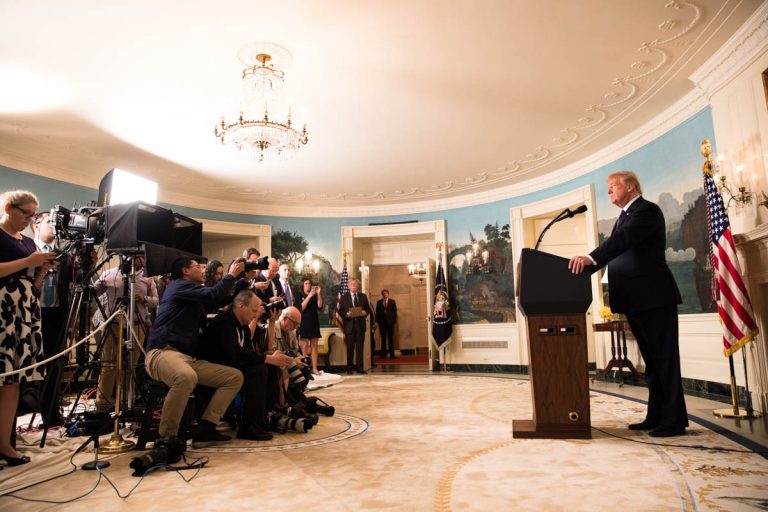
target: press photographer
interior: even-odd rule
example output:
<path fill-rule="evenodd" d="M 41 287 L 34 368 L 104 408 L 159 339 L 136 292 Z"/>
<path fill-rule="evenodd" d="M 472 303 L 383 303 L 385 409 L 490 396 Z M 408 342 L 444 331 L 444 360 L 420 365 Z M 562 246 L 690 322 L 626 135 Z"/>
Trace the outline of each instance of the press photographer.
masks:
<path fill-rule="evenodd" d="M 260 335 L 262 331 L 250 328 L 255 325 L 254 321 L 264 313 L 264 307 L 261 301 L 251 289 L 238 292 L 229 309 L 218 313 L 216 317 L 210 321 L 206 329 L 205 342 L 200 345 L 199 356 L 211 362 L 237 368 L 243 373 L 244 381 L 240 391 L 243 402 L 243 413 L 237 432 L 238 438 L 261 441 L 271 439 L 273 435 L 268 432 L 267 412 L 275 405 L 279 393 L 278 388 L 281 375 L 279 369 L 295 364 L 294 358 L 278 351 L 268 354 L 259 352 L 253 338 Z M 279 311 L 273 310 L 272 324 L 278 319 Z"/>
<path fill-rule="evenodd" d="M 147 342 L 146 370 L 151 377 L 164 383 L 170 387 L 164 401 L 158 434 L 162 438 L 170 438 L 178 436 L 179 425 L 189 396 L 198 383 L 216 389 L 210 402 L 202 415 L 198 428 L 192 435 L 193 446 L 200 447 L 229 441 L 231 437 L 218 433 L 216 426 L 234 397 L 242 387 L 243 377 L 239 370 L 195 358 L 198 337 L 205 318 L 205 305 L 220 301 L 227 296 L 245 267 L 241 258 L 232 262 L 227 275 L 213 287 L 204 287 L 203 267 L 195 260 L 185 257 L 179 257 L 171 265 L 171 281 L 165 291 L 159 306 L 156 320 Z"/>

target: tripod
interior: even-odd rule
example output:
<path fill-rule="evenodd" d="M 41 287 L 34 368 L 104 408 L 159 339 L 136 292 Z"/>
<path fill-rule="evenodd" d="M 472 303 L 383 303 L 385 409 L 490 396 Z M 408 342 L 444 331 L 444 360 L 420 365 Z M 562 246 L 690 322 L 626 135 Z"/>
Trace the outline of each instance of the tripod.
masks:
<path fill-rule="evenodd" d="M 116 402 L 116 417 L 119 418 L 121 399 L 119 392 L 122 388 L 123 367 L 122 360 L 123 323 L 126 318 L 132 318 L 135 305 L 135 275 L 134 260 L 129 256 L 123 256 L 120 269 L 123 276 L 122 296 L 117 297 L 113 304 L 108 304 L 110 309 L 121 314 L 99 328 L 105 330 L 89 363 L 87 356 L 89 351 L 78 351 L 78 365 L 73 374 L 71 382 L 76 382 L 85 374 L 85 381 L 91 381 L 93 372 L 98 362 L 105 363 L 102 354 L 107 343 L 115 344 L 117 348 L 117 382 L 118 396 Z M 93 301 L 95 293 L 93 288 L 86 284 L 92 275 L 110 259 L 106 258 L 94 269 L 88 272 L 75 288 L 66 322 L 59 340 L 59 352 L 63 351 L 67 340 L 67 333 L 75 332 L 84 337 L 89 333 L 90 304 L 96 302 L 101 318 L 108 318 L 100 301 Z M 44 385 L 47 406 L 43 410 L 46 428 L 41 441 L 41 447 L 44 445 L 48 429 L 55 417 L 60 395 L 61 380 L 66 359 L 62 356 L 51 366 Z M 129 350 L 138 350 L 139 344 L 134 329 L 128 342 Z M 128 364 L 129 386 L 132 391 L 134 372 L 133 364 Z M 68 419 L 72 417 L 82 394 L 82 388 L 77 394 Z M 128 404 L 132 404 L 133 394 L 128 392 Z M 111 385 L 109 390 L 99 390 L 104 394 L 111 394 Z M 132 320 L 127 323 L 132 327 L 136 325 Z M 115 320 L 120 328 L 114 329 Z M 115 447 L 109 445 L 104 451 Z"/>

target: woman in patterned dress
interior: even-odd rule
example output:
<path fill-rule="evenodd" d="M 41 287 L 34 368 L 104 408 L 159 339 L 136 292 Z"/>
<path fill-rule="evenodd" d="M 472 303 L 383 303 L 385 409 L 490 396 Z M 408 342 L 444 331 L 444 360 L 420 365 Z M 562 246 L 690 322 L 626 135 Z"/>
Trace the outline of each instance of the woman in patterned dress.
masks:
<path fill-rule="evenodd" d="M 42 339 L 38 298 L 40 288 L 47 271 L 54 266 L 55 253 L 44 253 L 38 251 L 34 241 L 21 233 L 32 221 L 39 203 L 35 195 L 26 191 L 17 190 L 0 194 L 0 459 L 10 466 L 16 466 L 30 462 L 29 457 L 21 455 L 11 444 L 11 436 L 19 398 L 20 382 L 42 380 L 42 367 L 29 369 L 19 373 L 7 374 L 36 363 L 42 347 Z"/>

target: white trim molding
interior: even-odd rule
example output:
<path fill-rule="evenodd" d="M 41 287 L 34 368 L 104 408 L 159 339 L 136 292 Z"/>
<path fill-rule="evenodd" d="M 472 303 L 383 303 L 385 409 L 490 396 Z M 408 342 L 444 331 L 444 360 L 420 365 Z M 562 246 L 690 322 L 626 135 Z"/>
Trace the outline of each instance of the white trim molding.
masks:
<path fill-rule="evenodd" d="M 768 2 L 764 2 L 724 45 L 709 58 L 700 68 L 690 75 L 689 79 L 710 98 L 719 90 L 745 69 L 757 58 L 768 49 Z"/>

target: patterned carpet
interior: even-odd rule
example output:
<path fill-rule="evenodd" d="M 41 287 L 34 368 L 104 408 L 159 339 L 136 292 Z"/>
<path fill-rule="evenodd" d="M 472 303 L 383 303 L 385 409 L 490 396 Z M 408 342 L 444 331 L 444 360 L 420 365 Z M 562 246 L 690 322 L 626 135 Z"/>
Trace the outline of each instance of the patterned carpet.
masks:
<path fill-rule="evenodd" d="M 768 460 L 693 419 L 688 436 L 659 440 L 626 429 L 626 423 L 643 419 L 645 404 L 604 393 L 591 392 L 593 438 L 589 440 L 518 440 L 511 437 L 511 420 L 530 417 L 530 390 L 528 381 L 491 377 L 408 375 L 372 375 L 349 377 L 335 385 L 312 392 L 337 408 L 337 416 L 320 419 L 320 424 L 307 434 L 285 434 L 268 443 L 237 441 L 220 448 L 188 451 L 190 456 L 207 456 L 211 461 L 189 484 L 179 474 L 160 471 L 147 476 L 129 498 L 122 500 L 103 478 L 92 494 L 67 505 L 47 505 L 0 497 L 0 510 L 157 510 L 176 509 L 215 510 L 454 511 L 525 510 L 546 511 L 585 510 L 662 511 L 666 510 L 737 511 L 768 510 Z M 67 470 L 67 461 L 82 440 L 64 438 L 50 443 L 44 450 L 25 449 L 33 458 L 33 464 L 0 470 L 0 493 Z M 86 493 L 98 482 L 97 473 L 80 471 L 17 494 L 27 497 L 60 501 Z M 140 480 L 130 476 L 128 465 L 135 452 L 111 457 L 112 466 L 104 472 L 124 495 Z M 74 458 L 78 465 L 94 457 L 85 451 Z M 188 479 L 195 472 L 181 473 Z"/>

